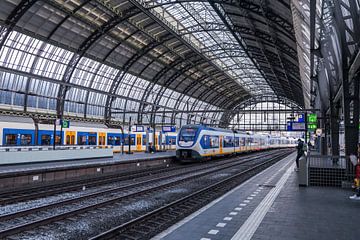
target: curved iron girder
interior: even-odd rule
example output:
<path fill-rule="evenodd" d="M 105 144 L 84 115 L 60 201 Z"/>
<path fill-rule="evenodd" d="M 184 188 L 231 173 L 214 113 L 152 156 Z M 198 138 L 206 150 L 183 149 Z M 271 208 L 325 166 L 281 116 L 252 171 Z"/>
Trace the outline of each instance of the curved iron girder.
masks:
<path fill-rule="evenodd" d="M 177 109 L 182 101 L 186 95 L 185 96 L 185 92 L 188 92 L 190 88 L 191 88 L 197 84 L 199 84 L 199 86 L 202 86 L 206 84 L 206 82 L 202 84 L 201 83 L 203 80 L 208 79 L 209 82 L 211 80 L 205 75 L 204 75 L 198 79 L 195 81 L 194 81 L 189 85 L 185 88 L 181 94 L 182 94 L 177 100 L 174 105 L 174 109 Z M 175 120 L 176 112 L 174 111 L 171 116 L 171 122 L 175 124 Z M 178 87 L 180 83 L 176 86 L 177 87 Z"/>
<path fill-rule="evenodd" d="M 102 62 L 106 61 L 107 58 L 122 44 L 135 35 L 142 31 L 139 29 L 135 29 L 137 30 L 127 36 L 123 39 L 118 42 L 113 48 L 109 50 L 102 60 Z M 142 73 L 149 65 L 155 61 L 155 57 L 152 61 L 147 64 L 139 74 L 140 77 Z M 131 90 L 130 90 L 127 95 L 127 97 L 125 100 L 125 106 L 126 106 L 129 99 L 128 99 L 131 92 Z M 88 97 L 90 92 L 90 89 L 87 93 L 86 99 L 85 106 L 86 107 L 88 103 L 87 102 Z M 153 24 L 151 23 L 143 27 L 146 28 L 151 25 Z M 131 87 L 131 89 L 132 89 L 135 83 L 135 80 Z M 170 52 L 169 51 L 162 53 L 164 54 L 168 52 Z M 160 57 L 163 55 L 159 56 Z M 123 119 L 125 119 L 124 117 Z M 86 111 L 86 108 L 85 109 Z M 125 112 L 125 109 L 124 110 Z"/>
<path fill-rule="evenodd" d="M 173 38 L 172 34 L 167 33 L 159 42 L 155 40 L 151 42 L 147 45 L 138 51 L 129 59 L 127 61 L 124 65 L 122 71 L 119 71 L 118 75 L 115 78 L 110 88 L 110 93 L 113 94 L 117 89 L 120 83 L 124 77 L 128 72 L 134 63 L 135 63 L 141 58 L 151 51 L 152 50 L 161 45 L 165 42 Z M 105 115 L 104 117 L 106 121 L 109 121 L 111 117 L 111 107 L 115 98 L 108 95 L 105 108 Z"/>
<path fill-rule="evenodd" d="M 141 11 L 136 8 L 131 8 L 121 17 L 117 16 L 117 15 L 113 17 L 107 22 L 94 31 L 80 46 L 77 53 L 75 53 L 69 62 L 62 78 L 62 82 L 67 83 L 70 81 L 71 77 L 79 62 L 81 58 L 85 53 L 96 41 L 102 37 L 120 23 L 135 15 L 139 14 Z M 61 84 L 58 92 L 57 109 L 57 114 L 60 118 L 63 114 L 66 94 L 69 88 Z"/>
<path fill-rule="evenodd" d="M 263 70 L 264 68 L 263 63 L 262 65 L 260 60 L 259 62 L 259 57 L 264 58 L 264 63 L 266 64 L 270 71 L 271 76 L 273 76 L 277 80 L 276 82 L 272 81 L 270 81 L 269 74 L 264 72 L 265 76 L 266 74 L 268 84 L 275 90 L 277 94 L 284 94 L 285 90 L 279 77 L 275 72 L 275 70 L 273 66 L 265 52 L 266 51 L 263 42 L 264 39 L 268 39 L 268 35 L 260 37 L 257 33 L 258 30 L 252 21 L 250 21 L 249 11 L 245 9 L 241 9 L 241 11 L 247 21 L 248 25 L 249 26 L 245 28 L 250 32 L 244 32 L 244 31 L 240 29 L 242 37 L 247 38 L 243 36 L 244 33 L 247 34 L 251 35 L 256 41 L 260 48 L 256 47 L 252 45 L 248 45 L 247 48 L 251 53 L 253 53 L 255 48 L 257 52 L 258 50 L 259 56 L 252 54 L 253 57 L 257 60 L 258 66 L 259 68 Z M 239 31 L 239 27 L 238 26 L 237 31 Z"/>
<path fill-rule="evenodd" d="M 9 15 L 5 21 L 5 25 L 0 28 L 0 48 L 1 50 L 6 40 L 10 33 L 16 25 L 17 23 L 21 18 L 38 0 L 22 0 Z"/>
<path fill-rule="evenodd" d="M 168 86 L 180 76 L 187 71 L 192 68 L 196 67 L 197 63 L 196 61 L 195 65 L 192 63 L 189 64 L 184 66 L 173 74 L 170 78 L 166 80 L 164 85 L 160 90 L 155 100 L 155 103 L 158 103 L 163 95 L 165 90 L 169 87 Z M 198 62 L 206 61 L 204 59 L 199 59 Z M 153 112 L 156 113 L 157 108 L 156 110 L 153 105 Z M 153 114 L 152 113 L 151 118 L 152 120 L 155 116 L 155 114 Z M 162 93 L 159 93 L 161 92 L 162 90 Z"/>
<path fill-rule="evenodd" d="M 195 81 L 186 88 L 184 90 L 182 93 L 183 94 L 179 97 L 174 105 L 174 109 L 178 109 L 179 106 L 182 101 L 187 95 L 185 95 L 185 92 L 187 92 L 187 89 L 191 88 L 191 85 L 194 84 L 194 85 L 199 82 L 201 82 L 206 79 L 208 79 L 209 79 L 208 82 L 209 81 L 211 80 L 205 75 L 203 75 L 203 76 L 199 78 L 195 83 Z M 175 111 L 172 113 L 171 120 L 174 124 L 175 122 L 175 118 L 177 113 Z M 180 83 L 177 85 L 178 86 Z M 182 116 L 182 113 L 181 114 Z"/>
<path fill-rule="evenodd" d="M 196 66 L 203 63 L 207 61 L 202 58 L 201 59 L 197 59 L 195 62 L 191 61 L 192 62 L 186 65 L 176 71 L 166 80 L 160 91 L 162 91 L 162 89 L 165 89 L 169 87 L 176 79 L 189 70 L 193 68 L 194 68 L 198 67 Z M 156 80 L 156 82 L 155 83 L 159 81 L 160 80 L 162 76 L 160 75 Z M 156 102 L 159 96 L 160 95 L 158 95 L 155 101 Z M 193 57 L 197 57 L 197 55 L 193 55 L 195 56 L 190 56 Z M 162 98 L 162 93 L 161 96 Z"/>
<path fill-rule="evenodd" d="M 58 24 L 56 26 L 48 35 L 46 38 L 46 39 L 50 39 L 57 30 L 68 18 L 72 16 L 85 5 L 91 1 L 92 0 L 86 0 L 72 11 L 71 13 L 67 14 L 65 18 Z M 34 60 L 30 69 L 30 73 L 33 73 L 35 69 L 34 69 L 40 58 L 41 54 L 48 43 L 46 43 L 45 40 L 37 52 Z M 27 80 L 25 92 L 24 105 L 24 110 L 26 113 L 27 109 L 28 95 L 31 82 L 32 78 L 28 77 Z M 85 113 L 85 118 L 86 116 L 86 104 L 84 109 Z M 87 101 L 84 103 L 87 104 Z"/>
<path fill-rule="evenodd" d="M 141 102 L 140 103 L 138 110 L 139 112 L 137 120 L 138 120 L 138 124 L 142 124 L 142 115 L 140 115 L 140 110 L 142 105 L 146 105 L 145 103 Z M 141 76 L 144 71 L 152 64 L 157 60 L 154 59 L 151 61 L 146 65 L 143 68 L 139 73 L 139 76 Z M 126 98 L 124 107 L 125 105 L 123 116 L 123 122 L 125 121 L 125 117 L 126 107 L 128 102 L 128 98 L 127 100 Z M 131 90 L 134 88 L 136 81 L 134 81 L 131 86 L 130 90 L 128 92 L 127 96 L 129 99 L 131 92 Z M 160 55 L 156 58 L 160 58 L 162 57 L 168 53 L 172 51 L 170 50 L 166 51 L 165 51 Z M 147 86 L 151 85 L 149 81 Z M 142 98 L 141 100 L 143 100 Z"/>
<path fill-rule="evenodd" d="M 179 58 L 175 61 L 174 61 L 159 71 L 154 77 L 150 83 L 151 85 L 149 89 L 143 93 L 141 100 L 144 101 L 148 98 L 152 90 L 156 84 L 162 77 L 165 74 L 169 71 L 171 70 L 181 63 L 183 63 L 185 59 Z M 146 107 L 143 103 L 139 108 L 138 120 L 139 119 L 141 119 L 142 122 L 142 112 L 143 112 L 145 107 Z M 186 72 L 181 69 L 177 69 L 176 71 L 182 71 L 182 74 Z M 193 53 L 189 56 L 190 59 L 195 56 L 190 56 L 194 54 Z M 196 54 L 195 57 L 197 56 Z M 155 103 L 156 105 L 156 100 Z"/>
<path fill-rule="evenodd" d="M 185 66 L 178 71 L 173 74 L 170 78 L 165 81 L 165 83 L 161 88 L 159 92 L 161 94 L 158 94 L 155 100 L 155 104 L 158 104 L 163 96 L 165 91 L 166 91 L 169 86 L 182 74 L 186 72 L 190 69 L 202 63 L 203 63 L 207 61 L 202 58 L 200 58 L 194 63 L 195 62 L 190 62 L 192 63 Z M 151 117 L 154 118 L 155 118 L 155 116 L 157 111 L 158 110 L 153 107 L 153 112 Z M 158 81 L 160 79 L 159 77 Z"/>
<path fill-rule="evenodd" d="M 147 99 L 152 90 L 155 85 L 161 78 L 164 74 L 171 70 L 174 70 L 174 68 L 181 63 L 183 63 L 185 59 L 179 58 L 178 59 L 174 61 L 168 65 L 167 65 L 163 68 L 155 75 L 151 81 L 151 85 L 150 90 L 143 94 L 142 99 L 142 100 Z M 177 71 L 181 71 L 181 69 L 175 69 Z M 190 56 L 190 58 L 194 57 L 195 56 Z"/>

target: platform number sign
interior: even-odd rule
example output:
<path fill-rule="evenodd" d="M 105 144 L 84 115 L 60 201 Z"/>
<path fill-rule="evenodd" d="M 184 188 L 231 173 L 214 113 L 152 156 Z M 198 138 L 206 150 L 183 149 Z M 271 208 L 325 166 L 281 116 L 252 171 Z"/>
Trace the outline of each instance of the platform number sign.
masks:
<path fill-rule="evenodd" d="M 310 123 L 317 123 L 317 115 L 315 114 L 308 114 L 307 117 L 307 122 Z"/>
<path fill-rule="evenodd" d="M 69 128 L 70 126 L 70 121 L 66 120 L 62 120 L 61 122 L 62 128 Z"/>
<path fill-rule="evenodd" d="M 317 128 L 317 114 L 310 113 L 308 114 L 307 115 L 307 127 L 308 131 L 315 131 Z"/>

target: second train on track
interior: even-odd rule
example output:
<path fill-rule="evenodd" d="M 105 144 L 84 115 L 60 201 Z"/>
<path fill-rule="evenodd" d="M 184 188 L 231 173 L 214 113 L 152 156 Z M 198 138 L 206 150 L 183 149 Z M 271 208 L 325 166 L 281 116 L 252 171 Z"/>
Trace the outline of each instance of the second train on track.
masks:
<path fill-rule="evenodd" d="M 176 153 L 177 159 L 184 162 L 187 161 L 193 161 L 212 158 L 213 157 L 239 153 L 244 152 L 256 151 L 268 149 L 294 147 L 296 146 L 296 139 L 294 138 L 272 136 L 268 134 L 252 134 L 240 133 L 231 130 L 218 128 L 214 128 L 201 125 L 186 125 L 181 128 L 178 134 L 176 144 Z"/>

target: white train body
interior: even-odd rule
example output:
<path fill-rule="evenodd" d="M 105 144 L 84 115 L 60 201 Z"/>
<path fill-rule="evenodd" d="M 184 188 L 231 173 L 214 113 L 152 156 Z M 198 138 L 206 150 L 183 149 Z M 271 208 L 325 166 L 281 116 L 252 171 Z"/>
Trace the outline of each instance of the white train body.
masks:
<path fill-rule="evenodd" d="M 190 160 L 207 158 L 216 156 L 220 156 L 239 153 L 242 152 L 256 151 L 274 148 L 283 148 L 296 146 L 296 140 L 291 138 L 281 137 L 273 137 L 269 135 L 256 134 L 250 135 L 243 133 L 239 133 L 224 129 L 214 128 L 198 125 L 186 125 L 181 128 L 178 135 L 176 143 L 176 154 L 177 158 L 183 161 Z"/>

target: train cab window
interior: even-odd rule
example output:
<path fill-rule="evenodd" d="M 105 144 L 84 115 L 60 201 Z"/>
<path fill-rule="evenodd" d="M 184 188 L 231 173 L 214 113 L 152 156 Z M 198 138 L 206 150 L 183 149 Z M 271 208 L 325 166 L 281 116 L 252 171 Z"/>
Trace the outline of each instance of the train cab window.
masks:
<path fill-rule="evenodd" d="M 88 145 L 96 145 L 96 136 L 89 136 L 88 139 Z"/>
<path fill-rule="evenodd" d="M 78 145 L 86 145 L 86 136 L 79 136 L 78 139 Z"/>
<path fill-rule="evenodd" d="M 32 139 L 32 135 L 30 134 L 21 134 L 20 137 L 20 145 L 26 146 L 31 145 Z"/>
<path fill-rule="evenodd" d="M 5 137 L 5 145 L 11 146 L 12 145 L 17 145 L 17 135 L 15 134 L 6 134 Z"/>
<path fill-rule="evenodd" d="M 50 145 L 51 143 L 51 135 L 47 134 L 43 134 L 42 136 L 41 134 L 41 143 L 39 144 L 44 145 Z"/>
<path fill-rule="evenodd" d="M 183 141 L 186 142 L 191 141 L 195 141 L 196 134 L 198 129 L 196 128 L 192 128 L 188 127 L 190 128 L 184 128 L 180 131 L 179 136 L 179 141 Z"/>

